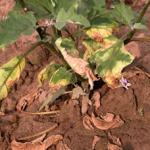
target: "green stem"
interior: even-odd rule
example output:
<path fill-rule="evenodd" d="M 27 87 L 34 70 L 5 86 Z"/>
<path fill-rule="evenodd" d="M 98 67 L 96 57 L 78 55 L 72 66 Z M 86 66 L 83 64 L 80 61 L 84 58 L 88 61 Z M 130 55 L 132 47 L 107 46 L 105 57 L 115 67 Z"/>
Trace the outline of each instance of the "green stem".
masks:
<path fill-rule="evenodd" d="M 136 18 L 135 23 L 137 23 L 141 22 L 141 21 L 147 10 L 150 5 L 150 0 L 147 2 L 147 5 L 146 3 L 142 10 L 140 14 L 139 13 L 139 17 L 137 17 L 137 20 Z M 125 44 L 129 43 L 131 40 L 136 31 L 136 29 L 132 29 L 134 30 L 130 30 L 132 31 L 128 33 L 127 37 L 124 41 Z"/>

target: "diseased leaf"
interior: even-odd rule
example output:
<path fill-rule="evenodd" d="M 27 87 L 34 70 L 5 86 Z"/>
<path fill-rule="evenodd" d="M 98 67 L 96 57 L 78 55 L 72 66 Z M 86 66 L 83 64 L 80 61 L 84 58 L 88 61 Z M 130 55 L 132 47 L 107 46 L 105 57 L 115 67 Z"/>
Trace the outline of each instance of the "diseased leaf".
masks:
<path fill-rule="evenodd" d="M 55 71 L 59 68 L 61 67 L 61 65 L 53 63 L 51 63 L 48 65 L 42 70 L 41 71 L 38 75 L 38 80 L 40 84 L 41 86 L 42 84 L 45 80 L 50 80 L 50 79 Z"/>
<path fill-rule="evenodd" d="M 79 53 L 75 46 L 75 42 L 70 39 L 66 38 L 63 38 L 61 43 L 61 47 L 65 48 L 68 54 L 70 54 L 72 56 L 79 56 Z"/>
<path fill-rule="evenodd" d="M 0 100 L 6 97 L 8 94 L 10 88 L 13 84 L 15 81 L 19 79 L 20 75 L 23 70 L 25 66 L 25 58 L 21 57 L 22 56 L 19 56 L 12 58 L 9 62 L 5 64 L 0 67 Z"/>
<path fill-rule="evenodd" d="M 49 81 L 50 86 L 53 86 L 51 87 L 55 86 L 62 87 L 60 86 L 65 86 L 69 84 L 74 83 L 76 82 L 76 78 L 74 74 L 69 71 L 64 67 L 61 67 L 55 71 L 51 77 Z"/>
<path fill-rule="evenodd" d="M 57 39 L 55 43 L 58 49 L 59 49 L 63 56 L 65 60 L 68 64 L 73 70 L 75 72 L 83 77 L 86 77 L 87 78 L 91 89 L 93 89 L 93 81 L 95 81 L 97 79 L 88 65 L 89 65 L 88 62 L 82 59 L 77 57 L 73 57 L 69 55 L 68 54 L 66 51 L 66 49 L 61 46 L 62 40 L 62 38 L 58 38 L 60 39 Z"/>
<path fill-rule="evenodd" d="M 36 27 L 36 21 L 35 17 L 34 17 L 32 12 L 24 13 L 22 13 L 18 11 L 13 11 L 9 13 L 8 17 L 9 18 L 0 22 L 0 47 L 3 46 L 3 47 L 16 41 L 20 35 L 28 35 L 32 34 Z"/>
<path fill-rule="evenodd" d="M 116 80 L 116 79 L 120 78 L 122 69 L 128 65 L 133 61 L 134 57 L 128 52 L 125 49 L 122 42 L 120 41 L 118 42 L 109 48 L 104 50 L 103 51 L 99 50 L 96 51 L 91 58 L 96 64 L 96 70 L 98 74 L 110 87 L 114 87 L 119 86 L 115 84 Z"/>

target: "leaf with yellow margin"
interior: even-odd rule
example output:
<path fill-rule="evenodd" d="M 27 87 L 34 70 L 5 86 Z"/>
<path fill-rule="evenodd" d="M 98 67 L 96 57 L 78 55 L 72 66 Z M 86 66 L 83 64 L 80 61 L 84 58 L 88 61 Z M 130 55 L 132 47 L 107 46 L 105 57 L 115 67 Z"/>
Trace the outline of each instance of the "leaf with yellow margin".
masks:
<path fill-rule="evenodd" d="M 98 74 L 108 85 L 109 86 L 113 88 L 117 87 L 119 85 L 116 82 L 116 80 L 120 78 L 122 69 L 131 63 L 133 63 L 132 62 L 134 58 L 130 53 L 125 50 L 124 46 L 122 41 L 118 41 L 118 42 L 114 44 L 114 45 L 109 48 L 104 50 L 105 51 L 98 50 L 95 52 L 91 58 L 92 61 L 96 63 L 96 70 Z"/>
<path fill-rule="evenodd" d="M 25 58 L 21 56 L 17 56 L 17 57 L 12 58 L 9 62 L 5 64 L 0 67 L 0 100 L 4 99 L 3 98 L 7 97 L 9 91 L 11 86 L 13 85 L 15 81 L 19 79 L 20 75 L 23 70 L 25 66 Z"/>

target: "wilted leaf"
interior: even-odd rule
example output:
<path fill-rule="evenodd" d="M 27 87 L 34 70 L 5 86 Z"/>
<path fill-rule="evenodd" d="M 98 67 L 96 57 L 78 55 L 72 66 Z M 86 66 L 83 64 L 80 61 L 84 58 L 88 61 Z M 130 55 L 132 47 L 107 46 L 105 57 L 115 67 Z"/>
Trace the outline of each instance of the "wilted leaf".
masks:
<path fill-rule="evenodd" d="M 94 127 L 93 127 L 91 118 L 87 115 L 85 117 L 84 115 L 83 122 L 83 126 L 88 130 L 94 130 Z"/>
<path fill-rule="evenodd" d="M 16 41 L 17 40 L 19 36 L 24 35 L 28 35 L 32 34 L 36 27 L 36 21 L 35 17 L 34 17 L 32 12 L 29 12 L 25 14 L 22 13 L 17 11 L 13 11 L 9 13 L 8 17 L 9 18 L 5 20 L 0 22 L 0 46 L 3 45 L 3 46 L 11 43 Z"/>
<path fill-rule="evenodd" d="M 95 81 L 97 79 L 90 68 L 88 66 L 88 62 L 80 58 L 74 57 L 71 56 L 67 54 L 66 50 L 61 45 L 62 39 L 60 38 L 58 39 L 57 39 L 55 43 L 56 43 L 56 45 L 61 52 L 64 58 L 69 65 L 73 70 L 75 72 L 83 77 L 89 78 L 88 79 L 88 81 L 90 85 L 91 89 L 93 89 L 93 81 Z"/>
<path fill-rule="evenodd" d="M 95 117 L 93 113 L 91 118 L 92 122 L 94 125 L 95 126 L 99 129 L 102 130 L 106 130 L 116 128 L 122 126 L 123 122 L 124 123 L 121 119 L 119 115 L 115 116 L 112 120 L 110 118 L 109 122 L 106 118 L 106 120 L 98 118 Z"/>
<path fill-rule="evenodd" d="M 19 56 L 12 58 L 9 62 L 5 64 L 0 67 L 0 100 L 6 97 L 8 94 L 10 88 L 13 84 L 15 81 L 19 79 L 20 75 L 23 70 L 25 66 L 25 58 L 21 57 L 22 56 Z"/>
<path fill-rule="evenodd" d="M 133 60 L 134 58 L 130 53 L 126 51 L 121 41 L 118 42 L 109 48 L 103 51 L 99 50 L 94 53 L 91 59 L 96 63 L 96 70 L 98 74 L 108 85 L 109 86 L 113 88 L 118 87 L 119 82 L 118 81 L 118 80 L 121 76 L 121 72 L 123 68 L 130 64 Z"/>
<path fill-rule="evenodd" d="M 41 142 L 37 140 L 37 141 L 35 140 L 31 142 L 28 142 L 24 143 L 18 142 L 15 140 L 14 139 L 11 143 L 11 149 L 14 150 L 45 150 L 49 147 L 56 144 L 57 142 L 63 139 L 64 138 L 60 135 L 52 135 L 46 139 L 42 142 L 41 140 Z"/>

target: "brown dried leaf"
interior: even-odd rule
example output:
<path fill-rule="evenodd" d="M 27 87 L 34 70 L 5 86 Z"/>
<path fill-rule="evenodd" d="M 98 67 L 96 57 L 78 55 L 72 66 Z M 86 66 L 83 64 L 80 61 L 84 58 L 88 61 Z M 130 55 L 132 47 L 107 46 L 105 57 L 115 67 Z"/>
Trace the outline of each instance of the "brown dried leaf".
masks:
<path fill-rule="evenodd" d="M 105 113 L 107 114 L 101 117 L 101 118 L 105 120 L 107 122 L 112 122 L 115 116 L 114 114 L 110 113 Z"/>
<path fill-rule="evenodd" d="M 97 91 L 95 91 L 92 98 L 94 100 L 94 104 L 93 104 L 95 108 L 96 112 L 100 107 L 101 106 L 100 99 L 100 93 Z"/>
<path fill-rule="evenodd" d="M 47 139 L 42 142 L 38 140 L 40 140 L 42 140 L 43 136 L 42 139 L 40 136 L 40 139 L 39 138 L 31 142 L 27 142 L 25 143 L 18 142 L 15 140 L 14 139 L 11 143 L 11 149 L 14 150 L 45 150 L 52 145 L 54 145 L 59 141 L 63 139 L 64 138 L 60 135 L 53 135 L 47 138 Z"/>
<path fill-rule="evenodd" d="M 108 136 L 108 138 L 110 142 L 119 146 L 123 145 L 121 143 L 121 142 L 120 138 L 113 136 L 109 131 Z"/>
<path fill-rule="evenodd" d="M 14 140 L 11 142 L 11 149 L 14 150 L 37 150 L 35 149 L 41 150 L 45 150 L 45 145 L 40 142 L 35 143 L 29 142 L 24 143 L 18 142 Z"/>
<path fill-rule="evenodd" d="M 94 136 L 94 138 L 92 144 L 92 150 L 96 149 L 95 148 L 95 146 L 100 139 L 100 137 L 98 136 Z"/>
<path fill-rule="evenodd" d="M 108 150 L 124 150 L 119 146 L 114 144 L 108 143 Z"/>
<path fill-rule="evenodd" d="M 103 120 L 105 119 L 96 118 L 93 113 L 91 118 L 93 125 L 94 123 L 94 126 L 101 130 L 106 130 L 115 128 L 119 127 L 124 123 L 123 120 L 122 121 L 119 115 L 118 115 L 112 119 L 112 121 L 109 120 L 111 119 L 106 120 L 108 119 Z"/>
<path fill-rule="evenodd" d="M 63 143 L 65 142 L 60 141 L 56 146 L 56 150 L 72 150 L 66 145 L 68 144 Z"/>
<path fill-rule="evenodd" d="M 89 105 L 89 99 L 87 95 L 84 96 L 82 96 L 82 102 L 81 100 L 82 104 L 81 111 L 82 114 L 86 114 L 87 111 L 89 107 L 88 103 Z"/>
<path fill-rule="evenodd" d="M 72 91 L 72 95 L 71 99 L 79 99 L 80 96 L 85 95 L 85 93 L 81 87 L 79 86 L 75 87 Z"/>
<path fill-rule="evenodd" d="M 16 108 L 19 112 L 20 111 L 24 110 L 26 106 L 31 104 L 34 100 L 37 95 L 38 95 L 37 90 L 35 90 L 31 91 L 31 92 L 20 99 L 19 100 L 16 106 Z"/>
<path fill-rule="evenodd" d="M 83 126 L 88 130 L 94 130 L 94 128 L 92 124 L 91 119 L 87 114 L 85 117 L 84 115 L 83 122 Z"/>

